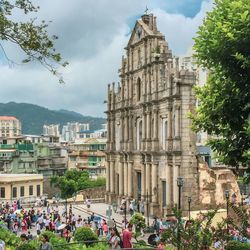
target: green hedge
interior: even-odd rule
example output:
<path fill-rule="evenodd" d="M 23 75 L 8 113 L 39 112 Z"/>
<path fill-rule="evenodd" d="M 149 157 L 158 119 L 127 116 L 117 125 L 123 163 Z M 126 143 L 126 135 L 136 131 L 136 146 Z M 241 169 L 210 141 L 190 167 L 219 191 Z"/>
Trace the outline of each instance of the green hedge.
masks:
<path fill-rule="evenodd" d="M 250 250 L 250 244 L 248 243 L 242 243 L 238 241 L 230 241 L 226 247 L 225 249 L 228 250 Z"/>

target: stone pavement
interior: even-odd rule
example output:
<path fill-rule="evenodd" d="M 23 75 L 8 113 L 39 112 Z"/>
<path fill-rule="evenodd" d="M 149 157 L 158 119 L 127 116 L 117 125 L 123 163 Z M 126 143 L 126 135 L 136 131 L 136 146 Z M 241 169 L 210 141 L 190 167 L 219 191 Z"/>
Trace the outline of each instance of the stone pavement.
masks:
<path fill-rule="evenodd" d="M 117 225 L 121 227 L 122 220 L 124 220 L 124 214 L 120 214 L 119 211 L 119 208 L 117 209 L 118 211 L 117 213 L 115 213 L 112 208 L 113 207 L 108 204 L 102 203 L 93 203 L 89 209 L 88 210 L 85 204 L 72 205 L 74 214 L 79 214 L 79 210 L 80 211 L 84 214 L 88 214 L 88 216 L 92 213 L 94 212 L 97 216 L 100 216 L 107 219 L 108 217 L 106 214 L 106 212 L 109 208 L 109 206 L 112 210 L 111 220 L 112 219 L 114 219 L 117 223 Z M 132 217 L 131 216 L 128 212 L 126 215 L 127 220 L 128 220 Z M 153 220 L 154 219 L 150 218 L 149 219 L 150 226 L 152 224 Z M 147 217 L 146 219 L 146 224 L 147 222 Z"/>

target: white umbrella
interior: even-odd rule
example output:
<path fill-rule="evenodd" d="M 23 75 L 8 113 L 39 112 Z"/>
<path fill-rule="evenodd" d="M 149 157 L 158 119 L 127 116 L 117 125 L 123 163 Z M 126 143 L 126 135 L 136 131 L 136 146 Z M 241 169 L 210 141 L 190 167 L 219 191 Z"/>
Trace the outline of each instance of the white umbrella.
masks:
<path fill-rule="evenodd" d="M 20 214 L 21 213 L 21 209 L 17 210 L 13 213 L 17 214 Z"/>
<path fill-rule="evenodd" d="M 65 224 L 61 224 L 58 228 L 58 230 L 60 230 L 64 229 L 67 225 Z"/>

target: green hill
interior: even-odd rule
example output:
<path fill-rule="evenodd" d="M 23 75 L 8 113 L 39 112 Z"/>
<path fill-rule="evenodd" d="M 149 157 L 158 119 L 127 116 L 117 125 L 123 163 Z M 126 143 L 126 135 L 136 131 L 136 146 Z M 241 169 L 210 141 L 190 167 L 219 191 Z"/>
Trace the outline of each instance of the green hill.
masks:
<path fill-rule="evenodd" d="M 57 111 L 48 109 L 40 106 L 26 103 L 20 103 L 11 102 L 7 103 L 0 103 L 0 116 L 14 116 L 22 122 L 22 134 L 42 134 L 42 128 L 44 124 L 60 124 L 60 129 L 68 122 L 73 122 L 90 123 L 90 129 L 100 129 L 102 124 L 106 122 L 107 119 L 88 116 L 84 116 L 74 111 L 62 110 Z"/>

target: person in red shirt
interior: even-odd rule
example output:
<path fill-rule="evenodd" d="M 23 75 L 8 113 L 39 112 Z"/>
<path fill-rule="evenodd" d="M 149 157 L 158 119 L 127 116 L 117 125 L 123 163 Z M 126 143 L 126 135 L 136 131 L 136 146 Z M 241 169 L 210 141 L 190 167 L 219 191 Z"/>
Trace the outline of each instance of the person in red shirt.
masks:
<path fill-rule="evenodd" d="M 27 223 L 26 219 L 23 219 L 21 223 L 22 231 L 23 232 L 27 232 Z"/>
<path fill-rule="evenodd" d="M 133 247 L 132 242 L 132 227 L 134 227 L 130 224 L 128 224 L 127 228 L 123 231 L 122 236 L 123 234 L 123 248 L 128 248 L 128 249 Z"/>

